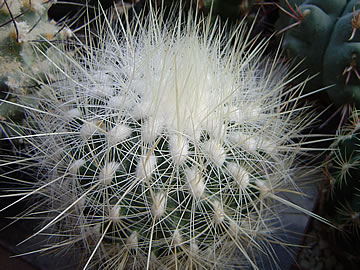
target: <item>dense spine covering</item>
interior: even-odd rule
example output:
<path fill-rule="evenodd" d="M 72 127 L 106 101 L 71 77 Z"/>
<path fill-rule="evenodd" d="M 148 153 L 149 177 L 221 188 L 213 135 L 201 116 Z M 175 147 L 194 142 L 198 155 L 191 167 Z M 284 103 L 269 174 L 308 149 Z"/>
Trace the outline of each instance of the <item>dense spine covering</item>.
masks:
<path fill-rule="evenodd" d="M 280 196 L 280 192 L 297 193 L 296 175 L 301 166 L 299 159 L 303 152 L 301 131 L 309 125 L 313 116 L 306 106 L 298 107 L 300 86 L 289 89 L 286 68 L 262 55 L 266 42 L 254 45 L 241 25 L 228 36 L 208 20 L 186 19 L 174 16 L 171 23 L 164 20 L 161 11 L 150 9 L 149 16 L 138 16 L 132 23 L 119 20 L 116 27 L 106 20 L 99 24 L 100 39 L 95 43 L 85 44 L 72 56 L 60 50 L 47 58 L 55 67 L 55 80 L 43 85 L 38 97 L 39 105 L 35 110 L 24 103 L 28 135 L 22 137 L 28 143 L 32 157 L 22 161 L 37 170 L 38 179 L 29 194 L 38 195 L 47 216 L 43 226 L 35 235 L 45 232 L 52 234 L 50 249 L 75 247 L 87 255 L 83 268 L 108 269 L 221 269 L 233 266 L 256 268 L 260 254 L 264 252 L 272 259 L 270 242 L 278 242 L 277 232 L 282 229 L 279 212 L 281 205 L 302 209 Z M 35 208 L 29 214 L 45 213 Z"/>

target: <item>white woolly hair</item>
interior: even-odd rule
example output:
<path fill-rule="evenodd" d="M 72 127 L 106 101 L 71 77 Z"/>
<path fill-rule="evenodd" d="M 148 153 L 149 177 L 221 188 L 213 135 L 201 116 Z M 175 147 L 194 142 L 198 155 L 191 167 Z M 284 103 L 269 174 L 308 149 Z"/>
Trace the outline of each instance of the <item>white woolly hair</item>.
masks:
<path fill-rule="evenodd" d="M 282 229 L 279 211 L 281 204 L 326 221 L 280 196 L 279 192 L 300 193 L 296 185 L 296 174 L 303 151 L 301 131 L 310 125 L 315 118 L 307 106 L 299 107 L 302 85 L 290 87 L 293 73 L 280 63 L 278 52 L 272 60 L 263 55 L 268 42 L 251 39 L 242 23 L 227 34 L 217 20 L 176 13 L 165 20 L 162 9 L 155 9 L 150 4 L 149 15 L 139 14 L 131 21 L 127 13 L 111 19 L 105 18 L 97 22 L 97 37 L 91 36 L 91 28 L 87 29 L 87 40 L 71 52 L 54 45 L 51 55 L 44 55 L 53 66 L 55 81 L 43 84 L 38 97 L 38 107 L 34 108 L 24 104 L 19 104 L 26 112 L 26 134 L 19 137 L 28 144 L 32 157 L 17 161 L 37 171 L 38 179 L 19 201 L 33 195 L 45 205 L 45 211 L 31 210 L 29 215 L 46 214 L 44 224 L 32 237 L 48 231 L 52 234 L 52 244 L 41 251 L 73 248 L 85 252 L 83 268 L 94 267 L 98 269 L 219 269 L 234 266 L 258 269 L 259 254 L 265 254 L 273 260 L 271 242 L 281 243 L 276 234 Z M 307 166 L 308 175 L 314 170 Z"/>

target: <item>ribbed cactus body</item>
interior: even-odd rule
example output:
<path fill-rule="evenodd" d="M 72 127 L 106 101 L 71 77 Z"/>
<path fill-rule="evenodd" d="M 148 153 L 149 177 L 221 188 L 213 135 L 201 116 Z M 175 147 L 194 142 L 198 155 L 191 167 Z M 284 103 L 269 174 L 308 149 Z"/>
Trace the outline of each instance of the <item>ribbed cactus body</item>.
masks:
<path fill-rule="evenodd" d="M 301 67 L 308 70 L 307 75 L 313 75 L 318 74 L 311 84 L 311 91 L 319 88 L 331 86 L 327 91 L 332 102 L 338 106 L 348 104 L 359 106 L 360 102 L 360 92 L 359 88 L 360 82 L 358 74 L 358 62 L 360 50 L 359 35 L 360 20 L 359 13 L 359 4 L 357 0 L 347 1 L 338 0 L 330 1 L 311 0 L 299 1 L 287 1 L 283 0 L 282 5 L 291 15 L 281 11 L 281 17 L 279 25 L 279 29 L 286 29 L 286 27 L 290 27 L 285 33 L 283 43 L 283 47 L 290 57 L 296 57 L 303 62 Z"/>

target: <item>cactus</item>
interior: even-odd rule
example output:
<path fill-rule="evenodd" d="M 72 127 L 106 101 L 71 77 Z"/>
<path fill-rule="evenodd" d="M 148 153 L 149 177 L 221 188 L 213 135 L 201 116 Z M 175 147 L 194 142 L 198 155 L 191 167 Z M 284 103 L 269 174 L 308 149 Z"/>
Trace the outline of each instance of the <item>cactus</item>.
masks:
<path fill-rule="evenodd" d="M 33 43 L 39 43 L 45 39 L 50 40 L 54 40 L 55 35 L 62 39 L 68 38 L 71 32 L 68 28 L 61 28 L 48 20 L 47 11 L 52 1 L 36 0 L 14 0 L 10 1 L 0 0 L 0 60 L 1 64 L 0 69 L 0 86 L 1 98 L 13 102 L 22 96 L 30 96 L 36 85 L 29 75 L 31 73 L 31 77 L 51 76 L 49 73 L 49 67 L 43 60 L 46 58 L 39 58 L 36 52 L 33 48 Z M 12 131 L 7 126 L 7 121 L 20 123 L 23 117 L 23 112 L 20 108 L 9 103 L 2 103 L 0 106 L 0 117 L 4 124 L 0 137 L 11 136 Z M 42 42 L 43 46 L 42 50 L 46 51 L 47 47 L 46 43 Z M 23 72 L 28 73 L 25 76 Z"/>
<path fill-rule="evenodd" d="M 43 250 L 73 249 L 75 253 L 84 252 L 83 268 L 109 269 L 219 269 L 235 266 L 257 268 L 261 253 L 273 259 L 271 242 L 281 243 L 276 234 L 283 229 L 279 214 L 284 205 L 321 219 L 284 198 L 280 193 L 300 193 L 295 182 L 302 168 L 299 158 L 303 155 L 303 129 L 309 126 L 314 116 L 306 107 L 298 107 L 300 87 L 287 88 L 290 72 L 275 61 L 261 55 L 267 44 L 263 42 L 248 51 L 250 41 L 241 24 L 227 36 L 208 21 L 193 19 L 173 18 L 174 22 L 165 22 L 161 12 L 151 9 L 148 16 L 136 16 L 134 22 L 118 22 L 117 29 L 107 21 L 100 23 L 103 35 L 98 42 L 86 44 L 73 57 L 60 50 L 49 57 L 56 70 L 54 81 L 43 84 L 37 98 L 39 105 L 36 109 L 26 106 L 26 135 L 22 137 L 28 144 L 30 157 L 17 162 L 27 168 L 33 168 L 39 181 L 29 183 L 30 188 L 24 198 L 34 194 L 39 202 L 29 211 L 29 215 L 45 218 L 44 224 L 33 236 L 43 233 L 49 234 L 49 243 Z M 305 172 L 309 175 L 313 168 L 307 166 Z"/>
<path fill-rule="evenodd" d="M 331 147 L 332 149 L 325 167 L 325 171 L 329 182 L 329 192 L 331 208 L 340 210 L 336 212 L 332 211 L 330 213 L 337 222 L 335 222 L 343 227 L 345 232 L 349 232 L 349 228 L 360 227 L 360 219 L 359 215 L 360 211 L 360 183 L 359 179 L 360 175 L 360 159 L 359 155 L 360 151 L 359 123 L 360 115 L 358 110 L 354 110 L 349 118 L 348 122 L 339 132 L 338 138 L 334 142 Z M 345 223 L 345 217 L 349 218 Z M 346 207 L 349 211 L 345 211 Z"/>
<path fill-rule="evenodd" d="M 324 187 L 324 197 L 321 204 L 323 209 L 320 210 L 325 213 L 328 218 L 340 229 L 332 232 L 335 237 L 337 245 L 341 246 L 343 250 L 349 254 L 353 254 L 354 258 L 358 258 L 357 253 L 360 247 L 360 180 L 360 133 L 359 129 L 360 117 L 360 111 L 354 109 L 345 125 L 340 130 L 337 138 L 330 147 L 331 149 L 326 162 L 324 165 L 324 170 L 327 180 Z"/>
<path fill-rule="evenodd" d="M 352 105 L 360 106 L 360 77 L 357 68 L 357 63 L 360 56 L 360 37 L 358 31 L 356 31 L 360 24 L 359 11 L 360 4 L 357 0 L 345 1 L 340 0 L 328 1 L 315 0 L 293 1 L 283 0 L 282 5 L 287 12 L 281 12 L 281 21 L 279 29 L 286 30 L 283 41 L 283 47 L 290 57 L 298 57 L 299 60 L 304 60 L 301 67 L 308 70 L 311 75 L 319 74 L 309 85 L 311 90 L 331 86 L 327 91 L 332 102 L 338 106 L 349 104 Z"/>

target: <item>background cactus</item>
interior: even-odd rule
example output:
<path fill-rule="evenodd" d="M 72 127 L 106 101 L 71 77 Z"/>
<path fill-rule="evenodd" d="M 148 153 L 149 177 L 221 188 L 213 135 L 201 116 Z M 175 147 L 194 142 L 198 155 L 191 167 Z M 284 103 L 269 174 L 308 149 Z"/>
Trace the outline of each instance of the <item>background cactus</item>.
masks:
<path fill-rule="evenodd" d="M 338 0 L 330 1 L 312 0 L 298 1 L 284 0 L 281 5 L 289 14 L 285 12 L 280 12 L 281 17 L 278 28 L 282 30 L 286 30 L 283 41 L 283 47 L 290 57 L 298 57 L 299 60 L 304 60 L 301 67 L 309 71 L 307 74 L 313 75 L 319 73 L 319 75 L 308 84 L 310 91 L 332 85 L 327 91 L 332 102 L 338 106 L 346 104 L 354 104 L 358 107 L 360 104 L 360 77 L 357 70 L 357 63 L 360 53 L 360 38 L 359 34 L 356 30 L 360 25 L 359 10 L 360 4 L 357 0 L 347 1 Z"/>
<path fill-rule="evenodd" d="M 337 240 L 343 244 L 343 248 L 352 253 L 360 248 L 359 242 L 360 232 L 360 142 L 359 124 L 360 116 L 358 110 L 354 110 L 346 125 L 339 131 L 338 137 L 331 147 L 332 149 L 325 167 L 325 170 L 328 181 L 327 190 L 327 198 L 324 202 L 325 212 L 332 221 L 340 228 L 342 237 Z"/>
<path fill-rule="evenodd" d="M 241 25 L 227 36 L 207 21 L 177 18 L 172 24 L 165 21 L 160 12 L 151 9 L 148 17 L 139 17 L 132 23 L 122 24 L 120 19 L 116 29 L 106 21 L 100 24 L 103 35 L 99 42 L 86 44 L 73 57 L 58 49 L 49 58 L 55 69 L 54 80 L 44 83 L 36 98 L 39 104 L 36 110 L 26 105 L 26 135 L 22 137 L 29 146 L 29 157 L 18 161 L 28 168 L 33 168 L 39 181 L 29 183 L 30 189 L 24 198 L 34 194 L 39 202 L 29 210 L 29 215 L 45 217 L 45 223 L 34 236 L 45 232 L 50 234 L 50 244 L 44 250 L 63 248 L 85 253 L 84 269 L 93 266 L 97 269 L 156 269 L 162 268 L 197 269 L 222 268 L 236 266 L 256 268 L 261 252 L 274 259 L 270 242 L 280 243 L 276 233 L 283 229 L 279 214 L 283 205 L 292 207 L 315 217 L 278 193 L 299 193 L 295 181 L 302 172 L 302 163 L 299 159 L 303 153 L 302 142 L 305 136 L 301 132 L 312 123 L 314 116 L 306 107 L 298 107 L 300 86 L 287 89 L 288 70 L 261 55 L 267 45 L 263 42 L 247 51 L 251 44 Z M 309 176 L 313 172 L 307 164 L 305 175 Z"/>
<path fill-rule="evenodd" d="M 34 43 L 38 43 L 38 48 L 42 47 L 43 52 L 47 50 L 48 44 L 43 43 L 44 39 L 50 40 L 59 39 L 65 39 L 71 36 L 71 31 L 67 28 L 61 28 L 48 20 L 47 11 L 53 1 L 33 0 L 18 0 L 6 1 L 2 0 L 0 4 L 0 86 L 1 98 L 11 102 L 16 101 L 21 96 L 26 97 L 32 95 L 36 88 L 36 83 L 31 77 L 37 78 L 46 76 L 50 77 L 49 67 L 44 59 L 40 57 L 33 48 Z M 2 102 L 0 106 L 0 117 L 2 121 L 1 137 L 5 137 L 14 133 L 7 127 L 7 121 L 20 123 L 23 117 L 23 110 L 17 106 L 7 103 Z"/>

